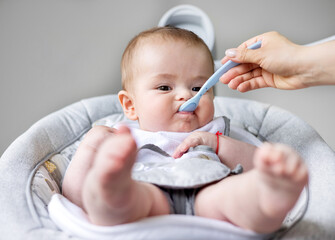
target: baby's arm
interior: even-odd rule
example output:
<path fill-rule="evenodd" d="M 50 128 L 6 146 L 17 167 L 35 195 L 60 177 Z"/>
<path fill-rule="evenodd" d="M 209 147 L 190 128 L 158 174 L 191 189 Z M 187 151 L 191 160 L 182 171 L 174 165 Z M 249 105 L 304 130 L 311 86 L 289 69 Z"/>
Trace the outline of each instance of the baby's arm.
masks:
<path fill-rule="evenodd" d="M 200 145 L 206 145 L 211 147 L 214 151 L 218 148 L 218 155 L 222 163 L 223 163 L 231 169 L 235 168 L 237 164 L 241 164 L 246 172 L 247 171 L 253 168 L 253 157 L 256 147 L 253 145 L 236 140 L 226 136 L 219 136 L 219 137 L 215 134 L 207 132 L 202 132 L 198 131 L 193 133 L 189 136 L 178 146 L 173 155 L 174 158 L 178 158 L 182 156 L 190 147 L 194 147 Z"/>
<path fill-rule="evenodd" d="M 257 148 L 256 146 L 225 136 L 219 136 L 219 142 L 218 155 L 222 163 L 223 163 L 232 169 L 236 167 L 237 164 L 241 164 L 243 166 L 243 170 L 245 171 L 249 171 L 250 170 L 254 167 L 253 162 L 253 158 L 255 151 Z M 217 137 L 216 134 L 215 137 Z"/>

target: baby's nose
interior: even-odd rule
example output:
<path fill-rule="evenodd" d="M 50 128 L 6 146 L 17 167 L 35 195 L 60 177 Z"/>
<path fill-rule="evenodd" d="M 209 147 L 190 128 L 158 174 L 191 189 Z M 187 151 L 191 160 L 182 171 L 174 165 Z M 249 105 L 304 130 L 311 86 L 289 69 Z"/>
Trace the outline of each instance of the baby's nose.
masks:
<path fill-rule="evenodd" d="M 187 89 L 180 89 L 177 93 L 177 99 L 180 100 L 187 100 L 193 97 L 193 92 L 191 90 Z"/>

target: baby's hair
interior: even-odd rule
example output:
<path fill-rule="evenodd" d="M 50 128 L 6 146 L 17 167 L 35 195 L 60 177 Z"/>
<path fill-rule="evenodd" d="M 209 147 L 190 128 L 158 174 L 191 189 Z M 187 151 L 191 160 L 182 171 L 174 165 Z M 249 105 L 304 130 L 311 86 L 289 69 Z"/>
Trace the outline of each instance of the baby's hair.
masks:
<path fill-rule="evenodd" d="M 143 41 L 149 39 L 153 39 L 154 37 L 158 37 L 163 40 L 178 40 L 194 46 L 200 46 L 205 48 L 208 54 L 209 59 L 213 67 L 214 72 L 214 62 L 210 51 L 204 41 L 194 33 L 190 31 L 183 29 L 178 28 L 171 26 L 166 26 L 164 27 L 155 27 L 140 33 L 131 40 L 128 44 L 123 54 L 121 62 L 122 87 L 125 90 L 129 90 L 130 86 L 130 83 L 133 78 L 134 65 L 132 63 L 136 51 Z"/>

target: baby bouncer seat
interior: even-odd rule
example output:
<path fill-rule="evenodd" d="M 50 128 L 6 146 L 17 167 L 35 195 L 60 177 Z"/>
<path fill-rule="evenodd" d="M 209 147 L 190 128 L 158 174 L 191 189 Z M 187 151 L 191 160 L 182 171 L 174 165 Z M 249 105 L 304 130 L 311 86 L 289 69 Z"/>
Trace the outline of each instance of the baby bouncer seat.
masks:
<path fill-rule="evenodd" d="M 0 200 L 0 239 L 108 239 L 112 240 L 121 239 L 193 239 L 331 239 L 335 239 L 335 207 L 335 192 L 332 185 L 335 181 L 335 153 L 311 126 L 294 115 L 280 108 L 255 101 L 221 97 L 215 97 L 215 115 L 226 116 L 231 119 L 231 137 L 252 143 L 256 145 L 263 141 L 278 142 L 289 145 L 301 154 L 309 169 L 310 175 L 309 183 L 303 191 L 297 204 L 287 216 L 280 229 L 272 234 L 262 235 L 242 229 L 225 222 L 193 216 L 171 215 L 146 218 L 136 222 L 112 227 L 103 227 L 90 224 L 81 210 L 61 195 L 61 186 L 65 171 L 80 141 L 93 124 L 108 121 L 121 121 L 124 117 L 116 95 L 107 95 L 83 100 L 66 107 L 41 119 L 11 144 L 1 157 L 0 162 L 1 189 Z M 191 25 L 195 22 L 194 14 L 197 20 L 194 29 L 208 17 L 199 9 L 189 6 L 180 6 L 169 11 L 166 19 L 172 16 Z M 179 24 L 174 19 L 169 24 Z"/>

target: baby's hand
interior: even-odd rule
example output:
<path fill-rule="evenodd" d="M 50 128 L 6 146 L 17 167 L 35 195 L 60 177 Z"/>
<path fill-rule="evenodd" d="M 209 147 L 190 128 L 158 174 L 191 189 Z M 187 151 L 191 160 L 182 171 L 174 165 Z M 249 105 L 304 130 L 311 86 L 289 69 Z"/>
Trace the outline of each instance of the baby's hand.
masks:
<path fill-rule="evenodd" d="M 198 132 L 194 132 L 185 139 L 176 149 L 173 155 L 174 158 L 178 158 L 188 151 L 189 148 L 198 146 L 199 145 L 205 145 L 209 146 L 213 149 L 216 149 L 217 145 L 217 139 L 216 135 L 212 133 L 206 132 L 196 131 Z"/>

